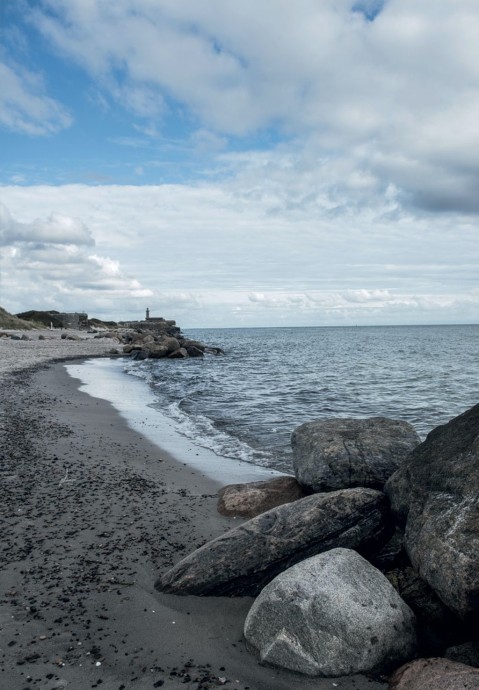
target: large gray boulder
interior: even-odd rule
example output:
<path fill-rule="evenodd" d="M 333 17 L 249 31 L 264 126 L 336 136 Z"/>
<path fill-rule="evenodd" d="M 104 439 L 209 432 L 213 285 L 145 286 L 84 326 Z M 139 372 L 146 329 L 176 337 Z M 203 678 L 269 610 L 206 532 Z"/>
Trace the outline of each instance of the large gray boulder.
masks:
<path fill-rule="evenodd" d="M 174 337 L 166 336 L 168 337 L 163 337 L 160 342 L 161 345 L 167 348 L 168 353 L 170 354 L 180 349 L 180 344 L 178 340 Z"/>
<path fill-rule="evenodd" d="M 364 419 L 327 419 L 308 422 L 297 428 L 292 435 L 293 464 L 295 473 L 300 484 L 315 492 L 320 492 L 360 486 L 382 490 L 385 482 L 398 468 L 404 459 L 420 442 L 420 438 L 412 426 L 407 422 L 380 417 Z"/>
<path fill-rule="evenodd" d="M 168 355 L 170 351 L 167 345 L 162 344 L 154 342 L 145 344 L 143 349 L 149 357 L 154 358 L 162 358 Z"/>
<path fill-rule="evenodd" d="M 421 576 L 435 591 L 444 603 L 462 619 L 475 618 L 479 611 L 479 404 L 470 410 L 432 431 L 421 445 L 413 451 L 402 466 L 388 481 L 386 489 L 398 521 L 406 523 L 404 543 L 411 562 Z"/>
<path fill-rule="evenodd" d="M 414 615 L 383 575 L 356 552 L 348 549 L 338 548 L 303 561 L 277 576 L 261 593 L 253 605 L 246 619 L 244 633 L 247 641 L 258 650 L 262 661 L 307 675 L 333 677 L 362 672 L 390 670 L 393 664 L 401 663 L 411 658 L 416 646 Z"/>
<path fill-rule="evenodd" d="M 247 596 L 254 596 L 278 574 L 292 565 L 313 555 L 339 546 L 358 549 L 366 553 L 373 551 L 383 544 L 390 534 L 391 526 L 387 498 L 380 492 L 368 489 L 356 488 L 303 498 L 267 511 L 209 542 L 182 560 L 160 578 L 155 586 L 161 591 L 179 594 Z"/>
<path fill-rule="evenodd" d="M 442 658 L 430 658 L 426 659 L 418 659 L 407 664 L 396 671 L 390 679 L 389 690 L 479 690 L 479 670 L 469 666 Z"/>
<path fill-rule="evenodd" d="M 282 476 L 267 480 L 238 484 L 227 485 L 218 491 L 218 510 L 222 515 L 252 518 L 277 506 L 297 500 L 304 497 L 305 493 L 294 477 L 288 476 Z"/>

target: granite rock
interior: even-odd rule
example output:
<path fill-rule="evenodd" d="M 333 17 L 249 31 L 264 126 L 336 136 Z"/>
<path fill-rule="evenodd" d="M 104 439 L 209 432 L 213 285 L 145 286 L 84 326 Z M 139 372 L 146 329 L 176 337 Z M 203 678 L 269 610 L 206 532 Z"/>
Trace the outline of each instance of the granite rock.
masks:
<path fill-rule="evenodd" d="M 246 640 L 259 651 L 261 662 L 283 667 L 310 676 L 336 677 L 361 672 L 385 672 L 395 665 L 411 658 L 415 650 L 416 639 L 413 613 L 382 574 L 355 551 L 339 548 L 305 560 L 277 576 L 261 593 L 254 603 L 246 619 L 244 631 Z"/>

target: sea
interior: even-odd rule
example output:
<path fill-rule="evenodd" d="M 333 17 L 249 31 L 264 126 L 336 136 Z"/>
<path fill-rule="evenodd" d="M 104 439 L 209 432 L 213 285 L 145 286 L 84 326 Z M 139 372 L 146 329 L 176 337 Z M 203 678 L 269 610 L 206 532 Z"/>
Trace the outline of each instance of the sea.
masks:
<path fill-rule="evenodd" d="M 478 370 L 479 358 L 479 325 L 450 325 L 443 326 L 340 327 L 212 329 L 184 330 L 186 336 L 223 349 L 224 354 L 178 360 L 117 360 L 112 364 L 97 362 L 96 378 L 111 376 L 113 366 L 123 397 L 127 397 L 128 381 L 137 380 L 135 403 L 124 414 L 141 418 L 142 406 L 168 422 L 169 428 L 195 448 L 207 449 L 219 458 L 232 459 L 247 465 L 292 474 L 291 435 L 294 429 L 308 421 L 330 418 L 359 418 L 381 416 L 409 421 L 423 439 L 433 429 L 479 402 Z M 81 367 L 93 366 L 88 363 L 71 366 L 73 374 L 85 380 L 85 369 L 80 375 Z"/>

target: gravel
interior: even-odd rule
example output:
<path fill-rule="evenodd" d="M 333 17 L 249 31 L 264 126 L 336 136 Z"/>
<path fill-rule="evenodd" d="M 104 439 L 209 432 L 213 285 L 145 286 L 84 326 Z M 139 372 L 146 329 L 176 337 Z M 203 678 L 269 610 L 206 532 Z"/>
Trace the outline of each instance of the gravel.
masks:
<path fill-rule="evenodd" d="M 0 337 L 0 380 L 12 372 L 28 369 L 53 361 L 66 360 L 79 357 L 98 356 L 106 356 L 111 354 L 112 349 L 118 349 L 118 340 L 110 338 L 95 338 L 94 334 L 73 330 L 63 331 L 43 329 L 32 331 L 3 330 L 2 333 L 18 336 L 26 335 L 30 340 L 16 340 L 9 337 Z M 65 332 L 69 336 L 76 336 L 81 340 L 68 340 L 61 337 Z M 40 340 L 39 336 L 46 338 Z"/>

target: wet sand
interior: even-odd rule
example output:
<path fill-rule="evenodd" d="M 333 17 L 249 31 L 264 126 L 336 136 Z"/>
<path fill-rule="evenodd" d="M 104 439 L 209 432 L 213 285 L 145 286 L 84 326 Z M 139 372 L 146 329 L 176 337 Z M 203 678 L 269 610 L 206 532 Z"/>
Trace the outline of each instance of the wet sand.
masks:
<path fill-rule="evenodd" d="M 238 520 L 223 518 L 216 512 L 216 482 L 177 460 L 128 425 L 109 402 L 89 396 L 78 389 L 78 381 L 68 375 L 63 364 L 55 363 L 36 369 L 11 373 L 1 382 L 2 418 L 1 428 L 0 511 L 2 526 L 0 542 L 0 689 L 23 690 L 27 688 L 127 690 L 139 688 L 237 688 L 241 690 L 352 689 L 387 687 L 384 683 L 362 676 L 334 679 L 310 679 L 261 665 L 246 647 L 241 630 L 252 599 L 180 597 L 158 593 L 153 587 L 158 575 L 199 545 L 238 524 Z"/>

